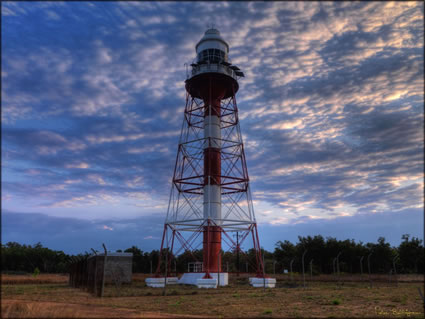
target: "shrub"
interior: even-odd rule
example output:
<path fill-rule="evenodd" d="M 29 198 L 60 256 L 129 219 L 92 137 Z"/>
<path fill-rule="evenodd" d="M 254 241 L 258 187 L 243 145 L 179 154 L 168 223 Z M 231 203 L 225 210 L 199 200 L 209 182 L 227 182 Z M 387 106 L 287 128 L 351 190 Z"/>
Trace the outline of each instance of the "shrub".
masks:
<path fill-rule="evenodd" d="M 38 267 L 37 266 L 34 270 L 33 275 L 34 279 L 35 278 L 40 274 L 40 271 Z"/>
<path fill-rule="evenodd" d="M 337 298 L 333 300 L 332 303 L 334 305 L 340 305 L 341 304 L 341 300 Z"/>

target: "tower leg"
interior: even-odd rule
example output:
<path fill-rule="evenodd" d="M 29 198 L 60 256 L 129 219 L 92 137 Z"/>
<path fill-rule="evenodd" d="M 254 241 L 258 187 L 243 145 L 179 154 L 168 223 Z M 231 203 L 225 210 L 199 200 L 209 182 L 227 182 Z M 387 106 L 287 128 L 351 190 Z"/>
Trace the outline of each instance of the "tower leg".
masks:
<path fill-rule="evenodd" d="M 173 230 L 172 233 L 171 248 L 169 252 L 170 254 L 170 258 L 168 260 L 168 266 L 167 264 L 168 269 L 168 273 L 171 274 L 171 268 L 172 260 L 174 259 L 173 250 L 174 246 L 175 230 Z M 177 277 L 177 271 L 176 269 L 175 274 Z"/>
<path fill-rule="evenodd" d="M 164 224 L 164 229 L 162 238 L 161 245 L 158 258 L 158 262 L 154 277 L 160 277 L 160 271 L 162 256 L 163 249 L 164 245 L 164 241 L 167 230 L 167 224 Z M 167 265 L 166 266 L 167 268 Z"/>
<path fill-rule="evenodd" d="M 259 242 L 259 238 L 257 228 L 256 222 L 253 226 L 252 231 L 253 240 L 254 244 L 254 248 L 256 252 L 257 273 L 257 277 L 264 277 L 264 273 L 263 269 L 264 269 L 263 261 L 261 251 L 261 247 Z"/>

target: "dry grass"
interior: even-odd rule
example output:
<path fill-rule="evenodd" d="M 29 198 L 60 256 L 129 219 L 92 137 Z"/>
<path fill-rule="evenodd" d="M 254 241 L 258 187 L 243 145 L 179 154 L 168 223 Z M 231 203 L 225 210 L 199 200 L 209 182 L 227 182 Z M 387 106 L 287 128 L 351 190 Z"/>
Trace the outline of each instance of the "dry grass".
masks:
<path fill-rule="evenodd" d="M 10 284 L 18 285 L 21 284 L 61 284 L 68 283 L 69 275 L 67 274 L 40 274 L 35 277 L 29 274 L 27 275 L 9 275 L 1 274 L 1 285 Z"/>
<path fill-rule="evenodd" d="M 140 312 L 129 309 L 105 307 L 76 304 L 71 304 L 52 302 L 34 302 L 10 300 L 2 301 L 2 318 L 144 318 L 166 318 L 171 317 L 167 314 L 147 313 L 141 314 Z"/>
<path fill-rule="evenodd" d="M 58 317 L 74 318 L 79 317 L 79 312 L 74 311 L 71 306 L 67 305 L 63 306 L 53 303 L 49 305 L 49 303 L 31 302 L 25 301 L 7 300 L 3 300 L 2 303 L 2 314 L 1 312 L 3 318 L 60 318 Z"/>
<path fill-rule="evenodd" d="M 398 287 L 382 286 L 370 289 L 367 283 L 362 282 L 358 283 L 348 282 L 339 288 L 333 282 L 311 282 L 306 289 L 300 287 L 288 288 L 279 277 L 277 289 L 252 288 L 248 284 L 246 277 L 231 277 L 231 284 L 227 287 L 211 290 L 198 289 L 192 286 L 175 285 L 167 287 L 167 296 L 162 296 L 163 290 L 146 287 L 143 279 L 148 276 L 136 274 L 132 285 L 122 286 L 120 293 L 121 297 L 117 297 L 117 291 L 113 285 L 107 285 L 104 298 L 97 298 L 80 289 L 71 288 L 64 284 L 2 285 L 2 317 L 123 317 L 158 317 L 195 316 L 204 317 L 208 316 L 219 317 L 261 317 L 265 318 L 282 317 L 361 317 L 377 318 L 400 317 L 424 318 L 423 307 L 416 287 L 423 287 L 423 283 L 400 283 Z"/>

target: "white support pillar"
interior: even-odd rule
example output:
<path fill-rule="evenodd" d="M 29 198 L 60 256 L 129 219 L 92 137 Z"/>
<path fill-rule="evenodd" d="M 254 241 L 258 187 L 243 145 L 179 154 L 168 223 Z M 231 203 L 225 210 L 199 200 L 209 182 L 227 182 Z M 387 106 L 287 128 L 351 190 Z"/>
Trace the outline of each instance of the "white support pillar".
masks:
<path fill-rule="evenodd" d="M 211 219 L 218 225 L 220 225 L 221 213 L 221 187 L 218 185 L 214 185 L 211 181 L 206 185 L 204 186 L 204 190 L 203 211 L 204 219 Z M 204 138 L 205 136 L 204 148 L 221 148 L 221 135 L 220 118 L 215 115 L 209 115 L 204 117 Z"/>

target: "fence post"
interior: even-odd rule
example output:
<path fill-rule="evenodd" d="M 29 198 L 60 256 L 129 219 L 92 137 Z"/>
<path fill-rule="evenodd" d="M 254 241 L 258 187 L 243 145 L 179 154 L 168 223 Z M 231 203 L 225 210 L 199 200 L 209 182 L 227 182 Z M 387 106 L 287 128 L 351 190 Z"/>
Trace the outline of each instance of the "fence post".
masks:
<path fill-rule="evenodd" d="M 84 287 L 88 292 L 89 290 L 89 282 L 90 278 L 89 277 L 89 273 L 88 256 L 89 254 L 86 250 L 85 252 L 84 270 L 85 271 L 84 282 Z"/>
<path fill-rule="evenodd" d="M 219 288 L 220 284 L 220 276 L 221 260 L 221 251 L 220 249 L 218 256 L 218 283 L 217 288 Z"/>
<path fill-rule="evenodd" d="M 97 255 L 96 251 L 92 248 L 91 249 L 94 254 L 94 277 L 93 284 L 94 288 L 93 291 L 95 296 L 97 296 Z"/>
<path fill-rule="evenodd" d="M 340 275 L 339 260 L 339 256 L 340 256 L 342 252 L 339 252 L 336 258 L 337 269 L 338 277 L 338 284 L 340 287 Z"/>
<path fill-rule="evenodd" d="M 167 274 L 168 268 L 168 255 L 169 251 L 168 238 L 168 230 L 166 227 L 165 232 L 166 230 L 165 236 L 166 234 L 167 251 L 165 255 L 165 272 L 164 285 L 163 294 L 161 295 L 165 296 L 166 294 L 167 278 L 168 272 Z"/>
<path fill-rule="evenodd" d="M 163 294 L 161 295 L 165 296 L 166 294 L 167 277 L 168 273 L 167 275 L 168 265 L 168 250 L 167 248 L 167 253 L 165 255 L 165 272 L 164 285 Z"/>
<path fill-rule="evenodd" d="M 265 287 L 266 289 L 265 284 L 266 280 L 265 279 L 265 254 L 263 250 L 263 268 L 262 266 L 263 270 L 263 279 L 264 291 L 265 293 Z"/>
<path fill-rule="evenodd" d="M 363 264 L 362 263 L 364 256 L 361 256 L 360 261 L 360 267 L 361 277 L 363 274 Z"/>
<path fill-rule="evenodd" d="M 310 264 L 309 262 L 310 266 L 310 278 L 311 276 L 310 280 L 312 281 L 312 263 L 314 259 L 311 259 Z"/>
<path fill-rule="evenodd" d="M 293 276 L 292 265 L 294 261 L 294 259 L 292 259 L 290 263 L 290 274 L 291 282 L 293 282 Z"/>
<path fill-rule="evenodd" d="M 303 279 L 303 285 L 305 289 L 305 276 L 304 261 L 304 257 L 308 250 L 306 249 L 303 254 L 302 257 L 302 263 Z"/>
<path fill-rule="evenodd" d="M 398 255 L 396 255 L 393 259 L 393 271 L 395 278 L 396 287 L 398 287 L 398 279 L 396 270 L 396 266 L 395 262 L 398 257 Z"/>
<path fill-rule="evenodd" d="M 104 249 L 104 258 L 103 269 L 102 284 L 101 289 L 101 293 L 100 297 L 103 297 L 104 295 L 105 277 L 106 272 L 107 254 L 107 250 L 105 244 L 103 243 L 102 245 Z"/>
<path fill-rule="evenodd" d="M 371 252 L 368 256 L 367 260 L 368 264 L 368 271 L 370 286 L 371 289 L 373 285 L 372 283 L 371 276 L 370 262 L 370 258 L 372 254 Z"/>

